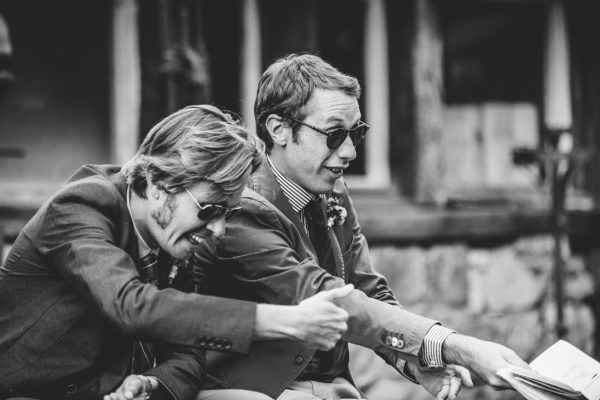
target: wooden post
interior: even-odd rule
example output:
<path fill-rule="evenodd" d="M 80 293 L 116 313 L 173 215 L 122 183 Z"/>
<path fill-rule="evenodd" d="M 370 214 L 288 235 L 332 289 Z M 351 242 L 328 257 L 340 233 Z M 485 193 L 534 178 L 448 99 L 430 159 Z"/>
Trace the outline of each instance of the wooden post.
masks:
<path fill-rule="evenodd" d="M 111 162 L 121 164 L 128 160 L 135 152 L 138 146 L 139 124 L 141 105 L 141 71 L 138 44 L 137 4 L 136 0 L 113 0 L 112 58 L 111 115 L 111 141 L 110 146 Z"/>
<path fill-rule="evenodd" d="M 367 174 L 366 181 L 375 187 L 387 187 L 390 183 L 389 150 L 389 82 L 388 59 L 387 24 L 385 16 L 385 0 L 372 0 L 367 2 L 367 11 L 365 17 L 365 102 L 366 111 L 371 127 L 370 139 L 366 143 L 366 168 Z"/>
<path fill-rule="evenodd" d="M 441 141 L 443 117 L 442 89 L 443 85 L 442 50 L 442 40 L 437 12 L 433 0 L 416 0 L 415 9 L 415 37 L 413 45 L 413 72 L 414 80 L 416 161 L 415 186 L 415 200 L 429 202 L 442 200 L 444 191 L 441 185 L 444 181 L 442 165 L 442 150 Z"/>
<path fill-rule="evenodd" d="M 242 50 L 241 75 L 241 96 L 242 102 L 241 106 L 242 114 L 246 127 L 255 133 L 255 124 L 253 107 L 257 89 L 262 70 L 262 53 L 260 33 L 261 28 L 260 23 L 260 18 L 258 6 L 258 0 L 244 0 L 243 7 L 243 30 L 241 52 Z"/>

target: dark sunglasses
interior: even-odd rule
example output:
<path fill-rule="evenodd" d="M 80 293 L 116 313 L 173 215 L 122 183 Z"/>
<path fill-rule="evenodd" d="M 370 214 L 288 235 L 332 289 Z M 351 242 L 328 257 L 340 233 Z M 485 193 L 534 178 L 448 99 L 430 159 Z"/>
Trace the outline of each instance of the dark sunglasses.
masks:
<path fill-rule="evenodd" d="M 230 218 L 239 213 L 242 209 L 242 207 L 238 207 L 228 208 L 218 204 L 209 203 L 201 205 L 187 188 L 184 188 L 189 195 L 197 206 L 199 210 L 197 214 L 197 218 L 201 220 L 208 221 L 220 218 L 224 215 L 226 219 Z"/>
<path fill-rule="evenodd" d="M 343 143 L 348 135 L 349 135 L 354 146 L 358 146 L 364 139 L 365 135 L 370 128 L 369 125 L 361 121 L 358 122 L 357 125 L 350 129 L 340 128 L 336 128 L 326 131 L 291 117 L 286 116 L 286 118 L 309 128 L 317 132 L 327 136 L 327 146 L 331 149 L 336 149 Z"/>

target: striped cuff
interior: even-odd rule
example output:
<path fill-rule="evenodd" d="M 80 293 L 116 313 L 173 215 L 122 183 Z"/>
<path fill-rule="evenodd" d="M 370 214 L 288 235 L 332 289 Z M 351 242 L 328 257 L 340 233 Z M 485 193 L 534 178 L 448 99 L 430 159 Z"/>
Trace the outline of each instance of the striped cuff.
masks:
<path fill-rule="evenodd" d="M 446 338 L 451 334 L 457 332 L 455 331 L 439 325 L 433 325 L 427 333 L 424 338 L 419 359 L 422 365 L 429 368 L 444 368 L 445 366 L 442 356 L 442 346 Z"/>

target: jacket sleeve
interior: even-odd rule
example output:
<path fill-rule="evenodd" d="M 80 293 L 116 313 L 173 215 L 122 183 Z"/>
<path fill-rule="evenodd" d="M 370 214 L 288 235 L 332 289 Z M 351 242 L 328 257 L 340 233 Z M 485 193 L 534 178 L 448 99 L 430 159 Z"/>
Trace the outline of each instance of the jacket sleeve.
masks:
<path fill-rule="evenodd" d="M 48 260 L 52 269 L 64 277 L 78 293 L 89 301 L 121 331 L 137 339 L 150 342 L 163 341 L 185 345 L 207 347 L 212 338 L 219 338 L 222 351 L 248 353 L 255 320 L 256 305 L 252 303 L 182 292 L 171 288 L 160 290 L 153 285 L 141 282 L 134 260 L 125 250 L 123 228 L 130 220 L 124 202 L 117 190 L 101 184 L 91 184 L 84 188 L 80 186 L 63 192 L 50 203 L 41 223 L 35 246 L 43 259 Z"/>
<path fill-rule="evenodd" d="M 349 283 L 353 283 L 355 287 L 363 291 L 368 297 L 388 303 L 396 306 L 400 306 L 395 296 L 389 287 L 386 278 L 374 270 L 366 239 L 362 233 L 357 214 L 351 200 L 344 186 L 342 194 L 347 212 L 347 217 L 345 222 L 345 226 L 337 227 L 333 227 L 339 231 L 338 236 L 344 239 L 346 235 L 350 237 L 346 240 L 341 240 L 349 242 L 348 248 L 343 248 L 343 260 L 348 271 L 349 275 Z"/>
<path fill-rule="evenodd" d="M 228 223 L 225 236 L 213 246 L 208 245 L 198 248 L 196 268 L 199 274 L 198 285 L 202 291 L 202 278 L 219 276 L 223 279 L 221 288 L 225 288 L 231 281 L 267 302 L 275 304 L 296 304 L 320 291 L 342 286 L 343 280 L 328 273 L 320 267 L 304 246 L 300 234 L 293 224 L 278 210 L 252 198 L 244 198 L 243 211 Z M 416 360 L 424 335 L 436 321 L 413 314 L 396 306 L 391 292 L 378 301 L 376 290 L 367 294 L 361 290 L 354 290 L 351 294 L 340 300 L 338 304 L 350 313 L 349 328 L 343 339 L 373 349 L 389 363 L 396 366 L 400 359 Z M 386 287 L 379 277 L 367 277 L 370 273 L 367 266 L 368 253 L 359 248 L 362 244 L 362 235 L 357 234 L 355 251 L 360 255 L 362 264 L 356 268 L 353 279 L 358 279 L 358 288 L 368 281 L 373 280 Z M 396 340 L 395 347 L 387 337 L 402 338 L 401 347 Z M 214 282 L 205 286 L 209 291 Z"/>
<path fill-rule="evenodd" d="M 164 342 L 156 344 L 155 351 L 157 358 L 157 365 L 153 368 L 145 372 L 144 375 L 153 376 L 161 383 L 162 389 L 152 394 L 152 398 L 158 400 L 193 400 L 200 390 L 206 371 L 206 367 L 204 352 L 200 348 L 189 346 L 176 345 Z"/>

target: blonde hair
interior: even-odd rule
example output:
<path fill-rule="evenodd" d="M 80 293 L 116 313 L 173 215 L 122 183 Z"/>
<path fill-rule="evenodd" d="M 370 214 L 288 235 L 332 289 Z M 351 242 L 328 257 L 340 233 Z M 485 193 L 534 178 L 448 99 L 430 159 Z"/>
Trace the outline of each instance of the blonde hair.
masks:
<path fill-rule="evenodd" d="M 136 154 L 120 170 L 137 195 L 146 198 L 146 189 L 149 181 L 168 193 L 178 193 L 194 183 L 207 182 L 213 185 L 216 190 L 226 196 L 234 193 L 244 186 L 251 172 L 259 166 L 264 147 L 259 140 L 230 115 L 213 106 L 207 105 L 196 105 L 186 107 L 168 116 L 155 125 L 145 138 Z"/>

